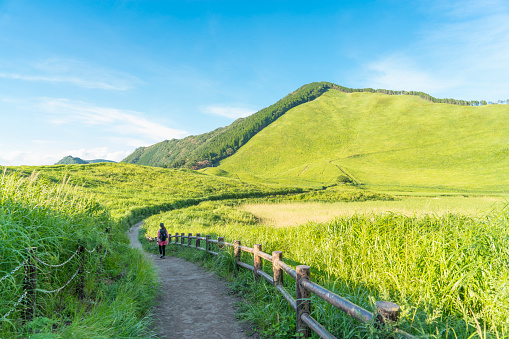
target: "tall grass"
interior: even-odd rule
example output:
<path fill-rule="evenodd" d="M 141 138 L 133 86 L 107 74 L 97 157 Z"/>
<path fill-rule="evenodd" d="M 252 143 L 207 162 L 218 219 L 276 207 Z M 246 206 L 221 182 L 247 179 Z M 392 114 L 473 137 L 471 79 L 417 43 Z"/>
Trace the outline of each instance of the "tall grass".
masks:
<path fill-rule="evenodd" d="M 114 225 L 109 212 L 89 195 L 84 194 L 80 188 L 69 184 L 69 180 L 64 178 L 57 184 L 41 178 L 35 173 L 28 177 L 22 177 L 17 173 L 9 174 L 3 173 L 0 184 L 0 278 L 6 277 L 0 283 L 0 337 L 25 337 L 38 334 L 56 338 L 64 337 L 87 338 L 99 336 L 103 338 L 144 337 L 149 336 L 144 319 L 151 303 L 156 277 L 149 264 L 139 252 L 130 249 L 126 235 L 117 231 L 107 235 L 105 229 Z M 57 265 L 63 263 L 75 253 L 79 243 L 87 249 L 84 258 L 84 270 L 71 280 L 81 263 L 81 259 L 77 256 L 62 267 L 49 267 L 37 261 L 37 304 L 35 318 L 30 322 L 23 321 L 24 302 L 14 305 L 23 294 L 24 267 L 11 274 L 13 270 L 27 260 L 27 247 L 37 247 L 37 257 L 46 264 Z M 79 300 L 75 292 L 77 280 L 82 278 L 84 282 L 85 300 Z M 56 290 L 68 283 L 60 292 L 49 293 L 43 292 Z M 101 252 L 97 249 L 99 245 L 103 248 Z"/>
<path fill-rule="evenodd" d="M 34 171 L 39 172 L 41 177 L 52 182 L 60 182 L 65 175 L 71 183 L 84 192 L 92 195 L 94 199 L 109 210 L 114 221 L 123 226 L 123 230 L 148 216 L 165 211 L 195 205 L 203 201 L 253 197 L 260 197 L 269 195 L 297 193 L 303 190 L 298 188 L 290 188 L 278 185 L 257 184 L 243 181 L 206 175 L 189 170 L 180 170 L 159 168 L 119 163 L 101 163 L 84 165 L 63 165 L 32 167 L 23 167 L 9 168 L 8 172 L 17 172 L 21 175 L 27 176 Z"/>
<path fill-rule="evenodd" d="M 374 215 L 356 215 L 349 217 L 339 217 L 327 223 L 309 223 L 300 226 L 275 228 L 259 225 L 254 215 L 220 203 L 205 203 L 183 210 L 170 212 L 149 218 L 146 224 L 150 234 L 156 231 L 159 222 L 165 222 L 171 232 L 189 232 L 225 236 L 227 241 L 241 240 L 244 245 L 262 244 L 265 252 L 282 250 L 287 261 L 292 265 L 305 264 L 312 266 L 312 279 L 361 306 L 371 310 L 375 300 L 388 300 L 400 304 L 403 311 L 401 328 L 417 335 L 436 338 L 509 337 L 509 226 L 509 214 L 507 208 L 498 214 L 479 219 L 454 214 L 411 217 L 390 213 Z M 316 317 L 322 319 L 332 331 L 340 337 L 356 337 L 359 330 L 350 320 L 324 304 L 315 310 Z"/>

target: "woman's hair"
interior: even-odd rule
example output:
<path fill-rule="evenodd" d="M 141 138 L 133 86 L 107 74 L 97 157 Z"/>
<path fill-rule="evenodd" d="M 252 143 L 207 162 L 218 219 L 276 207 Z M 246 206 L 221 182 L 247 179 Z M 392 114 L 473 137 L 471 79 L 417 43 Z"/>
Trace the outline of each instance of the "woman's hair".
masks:
<path fill-rule="evenodd" d="M 166 226 L 165 228 L 164 223 L 160 223 L 160 227 L 164 229 L 166 229 Z"/>

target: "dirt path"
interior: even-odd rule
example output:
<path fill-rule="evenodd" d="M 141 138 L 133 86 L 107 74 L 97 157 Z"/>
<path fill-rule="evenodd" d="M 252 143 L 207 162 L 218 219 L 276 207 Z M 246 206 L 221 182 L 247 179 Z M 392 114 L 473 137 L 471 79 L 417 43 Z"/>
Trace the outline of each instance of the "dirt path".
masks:
<path fill-rule="evenodd" d="M 160 338 L 230 338 L 235 339 L 248 338 L 252 339 L 256 336 L 248 336 L 246 327 L 235 321 L 233 306 L 237 299 L 233 296 L 227 294 L 227 288 L 224 282 L 218 279 L 216 275 L 194 264 L 179 258 L 169 257 L 161 260 L 158 255 L 147 254 L 152 259 L 159 272 L 161 284 L 161 294 L 156 298 L 160 301 L 153 310 L 156 328 Z M 131 228 L 129 232 L 132 247 L 142 249 L 141 244 L 138 239 L 138 230 L 142 223 L 142 221 Z"/>

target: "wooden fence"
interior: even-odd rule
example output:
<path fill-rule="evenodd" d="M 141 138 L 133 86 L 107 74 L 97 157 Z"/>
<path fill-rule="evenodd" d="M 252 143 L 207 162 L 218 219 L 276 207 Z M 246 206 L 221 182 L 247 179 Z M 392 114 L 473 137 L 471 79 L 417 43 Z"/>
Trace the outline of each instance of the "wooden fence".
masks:
<path fill-rule="evenodd" d="M 374 314 L 358 306 L 317 284 L 310 280 L 310 267 L 306 265 L 299 265 L 294 269 L 283 262 L 283 252 L 275 251 L 270 255 L 262 251 L 262 245 L 256 243 L 253 248 L 240 245 L 242 241 L 236 240 L 233 244 L 224 241 L 223 236 L 214 241 L 209 234 L 202 238 L 200 232 L 194 236 L 190 232 L 186 237 L 185 233 L 168 235 L 169 243 L 203 251 L 216 256 L 220 253 L 211 250 L 211 244 L 216 244 L 218 251 L 226 247 L 233 247 L 235 261 L 237 268 L 241 267 L 253 271 L 255 280 L 263 279 L 272 284 L 276 290 L 280 292 L 283 297 L 296 313 L 296 321 L 297 333 L 304 337 L 309 337 L 312 331 L 316 333 L 322 338 L 333 339 L 337 338 L 311 316 L 311 293 L 342 311 L 352 318 L 364 323 L 372 322 L 378 327 L 394 323 L 398 320 L 400 308 L 397 304 L 385 301 L 378 301 L 376 305 L 377 309 Z M 296 282 L 296 294 L 295 298 L 285 289 L 283 284 L 284 272 Z M 271 276 L 262 270 L 262 258 L 272 263 L 273 276 Z M 253 257 L 253 265 L 240 261 L 242 252 L 252 253 Z M 415 337 L 397 328 L 393 328 L 397 335 L 406 338 L 415 338 Z M 204 240 L 204 247 L 200 246 Z"/>

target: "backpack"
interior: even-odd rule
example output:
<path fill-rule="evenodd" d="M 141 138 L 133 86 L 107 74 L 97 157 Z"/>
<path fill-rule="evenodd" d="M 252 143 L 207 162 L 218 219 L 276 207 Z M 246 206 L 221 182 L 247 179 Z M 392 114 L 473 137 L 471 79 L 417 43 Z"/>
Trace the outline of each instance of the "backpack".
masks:
<path fill-rule="evenodd" d="M 167 230 L 165 229 L 161 229 L 160 232 L 160 240 L 162 241 L 166 241 L 167 237 Z"/>

